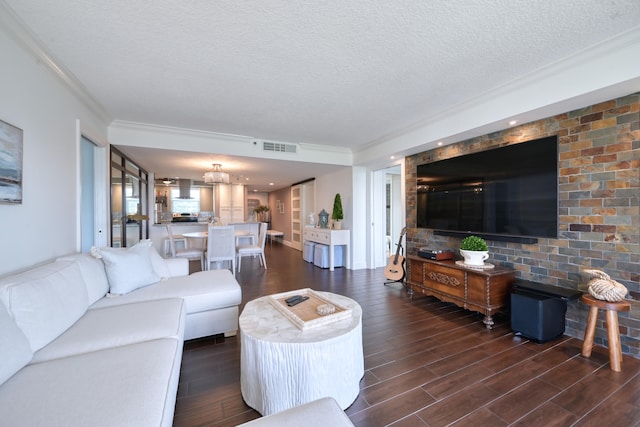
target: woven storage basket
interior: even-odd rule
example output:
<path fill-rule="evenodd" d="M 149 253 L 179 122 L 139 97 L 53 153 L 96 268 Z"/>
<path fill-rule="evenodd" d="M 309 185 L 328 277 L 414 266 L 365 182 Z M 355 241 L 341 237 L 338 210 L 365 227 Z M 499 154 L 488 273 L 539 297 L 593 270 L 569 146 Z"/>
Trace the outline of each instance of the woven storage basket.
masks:
<path fill-rule="evenodd" d="M 628 291 L 626 287 L 618 282 L 612 279 L 605 273 L 599 270 L 592 270 L 588 269 L 583 271 L 593 277 L 588 284 L 588 292 L 595 298 L 601 300 L 612 302 L 622 301 L 626 296 Z"/>

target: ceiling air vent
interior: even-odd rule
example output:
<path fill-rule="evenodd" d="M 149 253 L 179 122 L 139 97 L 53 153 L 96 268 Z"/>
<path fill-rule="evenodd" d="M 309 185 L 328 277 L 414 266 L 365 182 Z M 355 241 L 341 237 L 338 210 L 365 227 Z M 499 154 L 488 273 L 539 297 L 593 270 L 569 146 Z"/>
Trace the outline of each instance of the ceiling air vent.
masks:
<path fill-rule="evenodd" d="M 263 141 L 263 151 L 280 152 L 292 153 L 296 153 L 298 147 L 294 144 L 278 143 L 275 142 Z"/>

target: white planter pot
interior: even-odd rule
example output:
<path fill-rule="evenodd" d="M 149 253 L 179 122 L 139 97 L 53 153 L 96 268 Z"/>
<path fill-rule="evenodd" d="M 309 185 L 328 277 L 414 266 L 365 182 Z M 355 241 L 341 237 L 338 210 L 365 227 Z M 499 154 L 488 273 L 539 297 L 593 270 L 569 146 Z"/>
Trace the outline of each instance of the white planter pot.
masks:
<path fill-rule="evenodd" d="M 464 257 L 464 264 L 472 266 L 483 266 L 485 260 L 489 258 L 488 251 L 474 251 L 460 250 L 460 254 Z"/>

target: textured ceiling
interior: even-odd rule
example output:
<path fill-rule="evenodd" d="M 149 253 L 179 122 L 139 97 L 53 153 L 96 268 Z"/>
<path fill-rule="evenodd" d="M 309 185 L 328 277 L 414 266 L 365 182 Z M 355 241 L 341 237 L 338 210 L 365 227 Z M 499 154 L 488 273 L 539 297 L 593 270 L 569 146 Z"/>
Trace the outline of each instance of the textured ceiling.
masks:
<path fill-rule="evenodd" d="M 231 1 L 197 0 L 3 0 L 59 64 L 67 68 L 115 119 L 248 136 L 279 141 L 359 148 L 403 132 L 449 108 L 454 107 L 637 26 L 640 21 L 640 1 L 636 0 L 484 0 L 367 0 L 355 1 L 333 0 L 302 2 L 282 0 Z"/>

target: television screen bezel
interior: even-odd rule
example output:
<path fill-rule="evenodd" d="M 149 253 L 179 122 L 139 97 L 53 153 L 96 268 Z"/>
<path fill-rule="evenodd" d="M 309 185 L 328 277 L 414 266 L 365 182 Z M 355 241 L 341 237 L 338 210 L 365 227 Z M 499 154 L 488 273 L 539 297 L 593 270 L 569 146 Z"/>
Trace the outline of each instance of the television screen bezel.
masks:
<path fill-rule="evenodd" d="M 559 139 L 557 135 L 551 135 L 549 136 L 532 139 L 512 144 L 493 147 L 486 150 L 455 156 L 420 164 L 416 168 L 416 189 L 418 189 L 420 177 L 419 171 L 421 166 L 435 163 L 446 162 L 453 159 L 464 157 L 471 160 L 476 155 L 481 154 L 485 156 L 487 152 L 503 149 L 529 143 L 534 144 L 538 142 L 548 143 L 555 142 L 555 157 L 556 161 L 555 174 L 556 179 L 555 194 L 556 205 L 555 226 L 555 236 L 545 236 L 522 234 L 517 234 L 497 233 L 473 230 L 456 230 L 418 226 L 419 222 L 418 217 L 419 207 L 416 205 L 416 224 L 417 228 L 432 229 L 435 235 L 439 235 L 464 238 L 469 235 L 475 235 L 484 238 L 488 240 L 514 242 L 530 244 L 537 243 L 539 239 L 550 239 L 557 238 L 559 225 L 559 153 Z M 462 178 L 459 182 L 466 179 Z"/>

